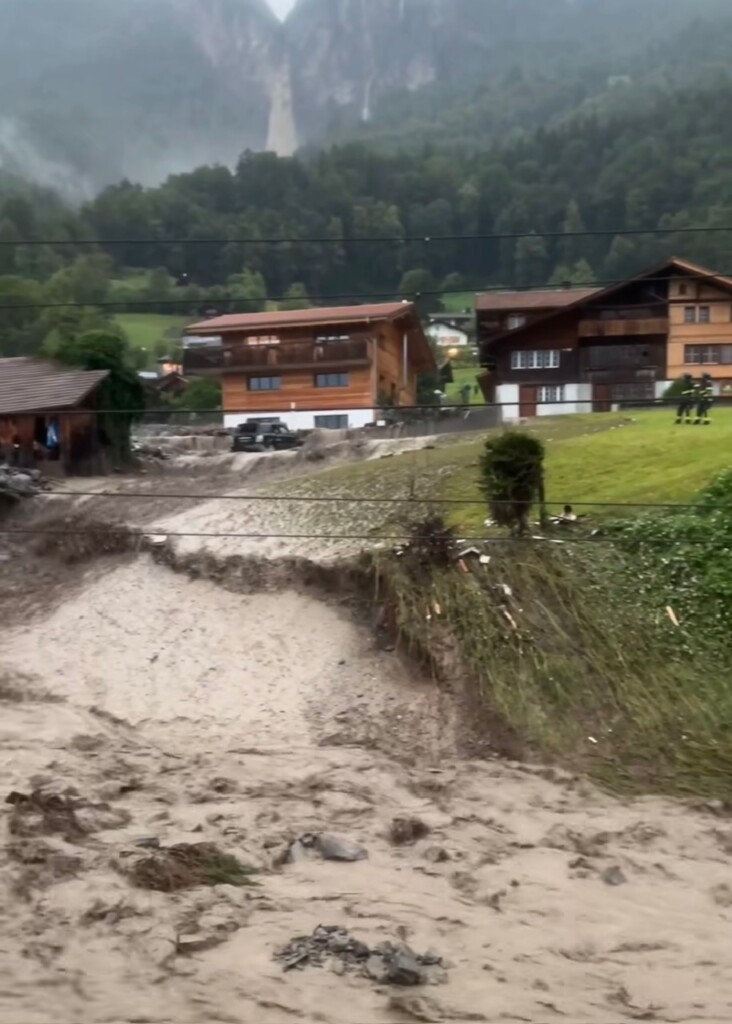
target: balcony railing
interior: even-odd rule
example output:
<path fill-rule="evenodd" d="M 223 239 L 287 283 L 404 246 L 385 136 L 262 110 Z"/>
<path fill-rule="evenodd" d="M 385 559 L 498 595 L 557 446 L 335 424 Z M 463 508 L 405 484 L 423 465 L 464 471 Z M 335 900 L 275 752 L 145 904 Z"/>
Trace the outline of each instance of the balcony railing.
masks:
<path fill-rule="evenodd" d="M 344 366 L 368 362 L 370 354 L 368 340 L 352 340 L 319 344 L 310 342 L 290 343 L 267 346 L 251 346 L 239 344 L 217 348 L 188 349 L 184 353 L 184 373 L 219 373 L 276 368 L 281 369 L 308 369 L 314 367 Z"/>
<path fill-rule="evenodd" d="M 651 310 L 620 310 L 604 311 L 600 314 L 585 314 L 579 324 L 579 337 L 623 337 L 643 335 L 665 335 L 668 330 L 668 317 L 662 313 Z"/>

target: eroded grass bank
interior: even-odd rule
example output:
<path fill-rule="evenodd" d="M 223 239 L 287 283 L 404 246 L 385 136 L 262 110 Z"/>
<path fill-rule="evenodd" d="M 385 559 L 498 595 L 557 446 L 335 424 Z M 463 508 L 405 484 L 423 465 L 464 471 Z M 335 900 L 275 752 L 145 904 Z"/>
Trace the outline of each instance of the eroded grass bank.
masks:
<path fill-rule="evenodd" d="M 633 565 L 615 546 L 576 542 L 560 546 L 532 540 L 488 545 L 490 562 L 473 557 L 444 567 L 424 559 L 382 554 L 374 556 L 373 569 L 380 582 L 379 599 L 388 605 L 401 640 L 414 655 L 430 662 L 437 673 L 466 672 L 489 712 L 524 742 L 526 751 L 587 772 L 602 783 L 620 791 L 657 791 L 727 797 L 732 773 L 732 674 L 729 656 L 717 646 L 680 642 L 678 625 L 646 595 L 633 594 Z"/>

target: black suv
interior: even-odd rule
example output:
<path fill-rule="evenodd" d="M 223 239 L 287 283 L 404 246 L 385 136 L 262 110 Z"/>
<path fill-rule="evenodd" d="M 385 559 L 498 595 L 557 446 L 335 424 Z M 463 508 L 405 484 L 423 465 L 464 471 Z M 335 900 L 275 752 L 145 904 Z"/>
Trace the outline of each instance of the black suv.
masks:
<path fill-rule="evenodd" d="M 251 419 L 237 427 L 233 437 L 231 452 L 263 452 L 269 450 L 277 451 L 288 450 L 300 447 L 303 443 L 302 439 L 278 419 Z"/>

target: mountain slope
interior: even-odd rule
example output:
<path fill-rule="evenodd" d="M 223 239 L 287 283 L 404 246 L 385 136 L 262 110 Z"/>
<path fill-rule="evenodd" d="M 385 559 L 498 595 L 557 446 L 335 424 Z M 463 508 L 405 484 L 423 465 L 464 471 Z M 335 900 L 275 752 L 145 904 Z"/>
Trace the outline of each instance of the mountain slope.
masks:
<path fill-rule="evenodd" d="M 233 163 L 246 148 L 290 154 L 300 144 L 362 136 L 380 144 L 401 146 L 430 141 L 481 147 L 514 133 L 531 130 L 586 107 L 609 110 L 642 102 L 650 89 L 669 89 L 715 72 L 726 74 L 732 52 L 732 4 L 721 0 L 597 0 L 300 0 L 283 24 L 264 0 L 81 0 L 0 0 L 0 165 L 78 195 L 122 177 L 151 182 L 203 163 Z"/>

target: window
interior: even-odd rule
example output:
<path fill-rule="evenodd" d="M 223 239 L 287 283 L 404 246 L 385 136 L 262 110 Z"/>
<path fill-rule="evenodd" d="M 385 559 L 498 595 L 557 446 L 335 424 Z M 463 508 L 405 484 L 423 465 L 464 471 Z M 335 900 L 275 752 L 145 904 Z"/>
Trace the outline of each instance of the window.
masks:
<path fill-rule="evenodd" d="M 685 346 L 684 362 L 688 365 L 708 365 L 719 364 L 732 365 L 732 344 L 726 345 L 689 345 Z"/>
<path fill-rule="evenodd" d="M 320 388 L 340 388 L 349 386 L 349 374 L 347 373 L 335 373 L 317 374 L 315 377 L 315 387 Z"/>
<path fill-rule="evenodd" d="M 347 429 L 349 425 L 348 415 L 320 415 L 314 417 L 314 425 L 316 429 Z"/>
<path fill-rule="evenodd" d="M 245 341 L 246 345 L 252 347 L 257 347 L 277 345 L 281 344 L 279 336 L 273 335 L 262 335 L 260 336 L 248 336 Z"/>
<path fill-rule="evenodd" d="M 519 314 L 510 314 L 507 318 L 506 323 L 507 330 L 514 330 L 526 325 L 526 316 Z"/>
<path fill-rule="evenodd" d="M 555 369 L 559 367 L 560 363 L 560 354 L 559 350 L 536 350 L 534 351 L 520 351 L 511 353 L 511 368 L 520 370 L 541 369 Z"/>
<path fill-rule="evenodd" d="M 678 286 L 678 292 L 679 296 L 686 296 L 688 293 L 688 286 L 684 283 L 680 283 Z"/>
<path fill-rule="evenodd" d="M 684 312 L 684 322 L 687 324 L 691 324 L 696 323 L 697 319 L 696 314 L 696 307 L 691 306 L 689 307 L 685 307 Z"/>
<path fill-rule="evenodd" d="M 699 323 L 707 324 L 711 322 L 710 310 L 710 306 L 703 306 L 699 308 Z"/>
<path fill-rule="evenodd" d="M 250 377 L 248 383 L 248 389 L 253 392 L 272 391 L 281 390 L 281 377 Z"/>
<path fill-rule="evenodd" d="M 544 386 L 537 389 L 537 400 L 539 404 L 550 403 L 560 403 L 564 401 L 564 386 Z"/>

